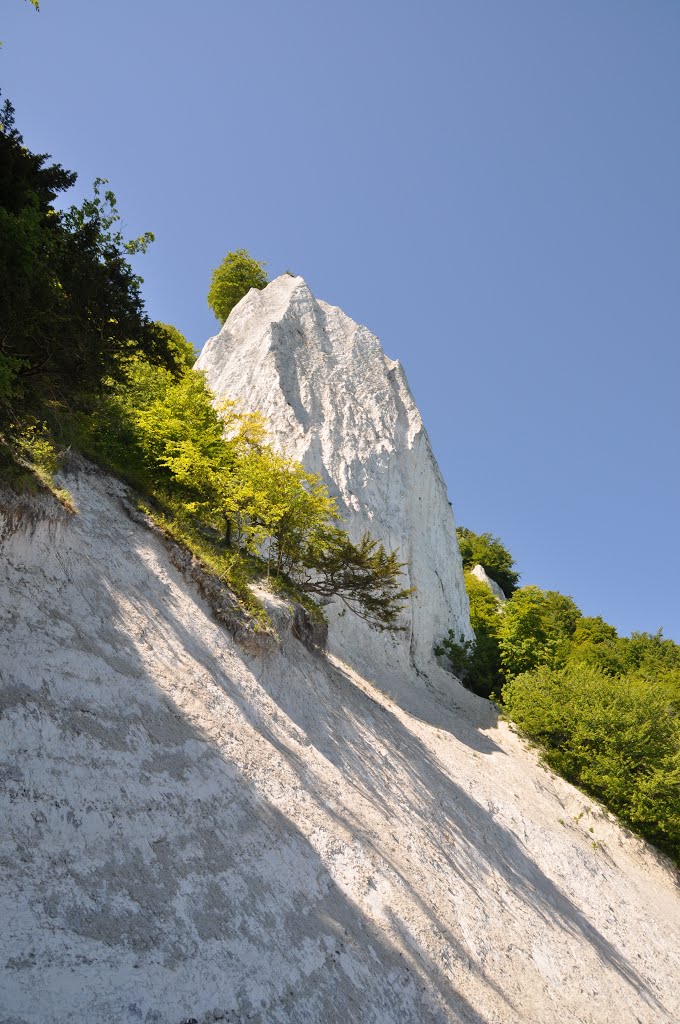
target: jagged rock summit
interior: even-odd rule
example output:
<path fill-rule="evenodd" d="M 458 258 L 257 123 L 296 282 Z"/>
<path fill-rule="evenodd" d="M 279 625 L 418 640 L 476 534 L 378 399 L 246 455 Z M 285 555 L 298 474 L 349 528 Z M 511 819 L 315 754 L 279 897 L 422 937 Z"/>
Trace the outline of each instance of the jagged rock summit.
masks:
<path fill-rule="evenodd" d="M 453 517 L 444 483 L 401 365 L 385 356 L 378 338 L 337 308 L 315 298 L 303 278 L 284 274 L 261 291 L 253 289 L 234 308 L 220 333 L 207 342 L 198 361 L 217 399 L 242 399 L 245 409 L 258 409 L 267 417 L 272 443 L 322 477 L 337 502 L 354 541 L 366 530 L 390 549 L 399 548 L 401 560 L 407 563 L 408 586 L 417 588 L 403 615 L 404 632 L 395 637 L 373 632 L 358 617 L 338 603 L 330 608 L 330 649 L 377 680 L 417 672 L 444 681 L 444 675 L 436 664 L 433 649 L 450 628 L 471 638 L 468 607 Z"/>

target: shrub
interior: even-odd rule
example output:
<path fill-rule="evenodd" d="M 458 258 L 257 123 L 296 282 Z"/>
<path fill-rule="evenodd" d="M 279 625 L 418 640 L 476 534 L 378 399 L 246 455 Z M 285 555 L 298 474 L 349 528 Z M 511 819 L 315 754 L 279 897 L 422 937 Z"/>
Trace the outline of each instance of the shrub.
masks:
<path fill-rule="evenodd" d="M 545 761 L 558 772 L 610 807 L 621 819 L 678 860 L 680 856 L 680 674 L 677 670 L 651 681 L 632 673 L 615 678 L 596 667 L 580 664 L 554 670 L 545 666 L 517 676 L 505 685 L 503 696 L 508 715 L 528 737 L 541 745 Z"/>
<path fill-rule="evenodd" d="M 466 641 L 463 635 L 458 638 L 452 630 L 435 650 L 435 654 L 447 657 L 451 670 L 466 687 L 479 695 L 487 698 L 499 694 L 503 681 L 498 640 L 498 632 L 502 610 L 500 603 L 487 586 L 467 571 L 465 581 L 470 604 L 470 622 L 475 634 L 475 641 Z"/>

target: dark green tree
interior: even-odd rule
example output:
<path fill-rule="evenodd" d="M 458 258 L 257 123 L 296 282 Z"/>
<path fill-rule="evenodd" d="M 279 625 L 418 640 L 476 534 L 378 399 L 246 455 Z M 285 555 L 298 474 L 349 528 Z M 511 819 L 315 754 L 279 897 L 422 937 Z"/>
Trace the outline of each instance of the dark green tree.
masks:
<path fill-rule="evenodd" d="M 264 268 L 265 264 L 252 258 L 244 248 L 227 254 L 220 265 L 213 271 L 207 299 L 209 305 L 219 322 L 223 323 L 236 305 L 252 288 L 261 289 L 267 285 L 268 279 Z"/>
<path fill-rule="evenodd" d="M 98 392 L 104 377 L 118 374 L 121 359 L 135 352 L 172 367 L 177 365 L 166 336 L 155 328 L 145 313 L 140 291 L 141 280 L 129 265 L 128 256 L 145 250 L 153 236 L 149 233 L 127 242 L 122 236 L 115 197 L 100 178 L 95 184 L 93 197 L 63 213 L 53 208 L 56 197 L 75 183 L 76 175 L 57 164 L 48 164 L 48 155 L 30 153 L 16 127 L 13 106 L 6 101 L 0 115 L 0 401 L 5 405 L 5 416 L 33 412 L 42 415 L 49 408 L 77 405 Z"/>
<path fill-rule="evenodd" d="M 331 525 L 323 534 L 314 539 L 314 543 L 302 550 L 296 580 L 302 591 L 324 597 L 338 596 L 372 627 L 380 631 L 399 631 L 398 619 L 408 597 L 414 592 L 414 588 L 403 588 L 401 579 L 405 563 L 399 562 L 397 551 L 389 552 L 366 532 L 357 544 L 352 543 L 344 530 Z"/>

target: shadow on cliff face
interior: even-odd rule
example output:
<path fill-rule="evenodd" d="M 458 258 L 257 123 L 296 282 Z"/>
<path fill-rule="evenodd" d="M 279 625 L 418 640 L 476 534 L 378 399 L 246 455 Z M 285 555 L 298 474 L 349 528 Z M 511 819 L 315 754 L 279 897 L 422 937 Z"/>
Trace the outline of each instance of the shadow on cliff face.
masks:
<path fill-rule="evenodd" d="M 405 942 L 390 942 L 343 892 L 308 839 L 228 758 L 232 721 L 219 703 L 216 684 L 246 703 L 246 696 L 223 662 L 179 613 L 169 585 L 162 594 L 132 549 L 124 566 L 117 561 L 115 539 L 99 563 L 78 552 L 31 570 L 28 619 L 11 623 L 6 637 L 10 651 L 22 657 L 1 662 L 2 692 L 6 695 L 0 726 L 16 755 L 13 773 L 4 775 L 12 803 L 4 809 L 14 847 L 3 862 L 5 896 L 14 888 L 23 910 L 5 918 L 4 939 L 8 941 L 3 1001 L 15 1024 L 38 1021 L 165 1022 L 224 1019 L 234 1023 L 385 1021 L 486 1023 L 434 963 L 430 963 Z M 205 674 L 182 677 L 192 661 L 202 664 Z M 202 681 L 208 689 L 196 696 L 187 691 Z M 42 642 L 26 649 L 28 639 L 40 635 Z"/>
<path fill-rule="evenodd" d="M 288 650 L 270 659 L 249 659 L 256 683 L 286 717 L 282 722 L 265 704 L 253 700 L 253 687 L 225 672 L 224 666 L 209 647 L 197 643 L 196 635 L 164 609 L 165 629 L 190 651 L 213 681 L 219 684 L 260 736 L 264 738 L 295 775 L 301 792 L 308 792 L 315 805 L 352 836 L 360 837 L 367 848 L 373 849 L 399 880 L 411 901 L 457 967 L 471 972 L 511 1007 L 511 1003 L 449 927 L 440 909 L 427 900 L 414 884 L 413 875 L 404 871 L 403 858 L 394 854 L 395 807 L 402 807 L 402 821 L 419 820 L 421 839 L 429 845 L 428 855 L 437 863 L 437 869 L 457 876 L 478 902 L 499 876 L 523 905 L 553 927 L 588 944 L 600 960 L 649 1003 L 658 1006 L 654 995 L 640 974 L 538 866 L 521 845 L 516 836 L 464 790 L 444 770 L 436 757 L 390 708 L 370 697 L 344 671 L 309 653 L 292 639 L 287 642 Z M 335 799 L 333 787 L 316 776 L 300 747 L 300 734 L 326 760 L 335 766 L 360 800 L 382 819 L 382 831 L 367 833 L 365 813 Z M 410 960 L 422 979 L 454 1007 L 460 998 L 435 960 L 421 953 Z M 402 922 L 394 927 L 404 938 L 398 953 L 405 956 L 419 945 Z M 491 753 L 499 749 L 488 737 L 483 737 L 478 750 Z M 286 719 L 299 735 L 286 734 Z M 462 742 L 468 742 L 473 729 L 465 728 Z M 461 1021 L 471 1011 L 456 1009 Z M 454 730 L 450 711 L 444 721 Z M 442 830 L 446 830 L 450 841 L 442 843 Z M 351 913 L 362 916 L 353 903 Z M 391 948 L 383 943 L 382 956 Z"/>
<path fill-rule="evenodd" d="M 484 731 L 492 729 L 498 724 L 499 712 L 493 703 L 466 689 L 451 675 L 445 684 L 450 687 L 453 679 L 457 691 L 454 695 L 442 692 L 428 682 L 421 688 L 414 688 L 413 692 L 401 694 L 392 700 L 401 708 L 413 717 L 439 730 L 444 730 L 470 748 L 484 754 L 498 753 L 506 757 L 506 752 Z M 450 675 L 440 670 L 445 679 Z"/>
<path fill-rule="evenodd" d="M 439 869 L 458 876 L 477 900 L 493 889 L 494 876 L 501 876 L 512 893 L 529 909 L 550 925 L 589 944 L 603 964 L 614 971 L 651 1005 L 663 1010 L 649 986 L 623 954 L 590 922 L 571 899 L 540 869 L 513 833 L 454 781 L 434 755 L 397 715 L 365 693 L 338 667 L 333 673 L 334 693 L 330 696 L 321 673 L 310 671 L 307 678 L 317 684 L 308 702 L 302 704 L 262 666 L 256 677 L 280 707 L 304 732 L 322 756 L 334 764 L 360 795 L 382 811 L 385 833 L 363 837 L 394 870 L 435 931 L 455 948 L 460 944 L 446 926 L 437 908 L 426 902 L 403 871 L 385 839 L 395 827 L 394 807 L 400 803 L 406 810 L 405 818 L 418 817 L 422 823 L 421 836 L 432 843 L 430 855 L 439 856 Z M 253 705 L 242 704 L 243 711 L 309 785 L 309 771 L 303 760 L 274 734 L 270 722 L 253 714 Z M 328 794 L 317 791 L 317 798 L 325 801 L 325 810 L 352 833 L 361 832 L 361 821 Z M 472 960 L 469 965 L 494 989 L 494 984 Z M 479 748 L 489 753 L 499 748 L 491 741 Z M 449 834 L 450 841 L 442 844 L 442 831 Z"/>
<path fill-rule="evenodd" d="M 220 791 L 220 802 L 237 788 L 247 813 L 228 835 L 215 826 L 200 829 L 201 868 L 212 880 L 204 909 L 193 917 L 200 939 L 219 939 L 229 934 L 231 949 L 241 941 L 251 944 L 256 925 L 252 919 L 234 935 L 233 921 L 243 922 L 243 910 L 224 897 L 218 880 L 221 874 L 240 875 L 237 885 L 250 893 L 248 911 L 254 920 L 256 906 L 264 924 L 260 964 L 282 959 L 276 973 L 293 977 L 301 970 L 296 959 L 308 939 L 321 948 L 323 962 L 313 965 L 304 986 L 282 979 L 280 987 L 287 989 L 287 995 L 268 997 L 261 1021 L 275 1020 L 280 1005 L 285 1011 L 281 1021 L 305 1020 L 346 1023 L 349 1012 L 351 1020 L 417 1022 L 459 1021 L 463 1024 L 485 1024 L 485 1018 L 467 1002 L 435 960 L 427 955 L 405 921 L 388 912 L 391 929 L 398 941 L 390 941 L 341 890 L 311 844 L 293 822 L 265 799 L 261 790 L 228 762 L 206 732 L 185 722 L 187 738 L 176 746 L 186 749 L 189 740 L 197 739 L 209 748 L 211 784 Z M 245 719 L 297 776 L 299 786 L 325 815 L 343 829 L 358 837 L 366 839 L 360 820 L 341 814 L 326 801 L 303 757 L 295 755 L 274 733 L 266 709 L 257 707 L 252 694 L 239 679 L 225 670 L 224 662 L 173 614 L 171 602 L 164 606 L 160 636 L 179 641 L 213 684 L 223 688 Z M 507 998 L 483 972 L 457 937 L 438 928 L 447 945 L 446 963 L 450 970 L 475 973 L 510 1007 Z M 363 775 L 373 803 L 379 803 L 377 778 L 372 767 L 354 760 L 348 781 L 359 792 Z M 155 769 L 168 771 L 168 757 L 175 769 L 187 772 L 197 756 L 179 752 L 154 754 Z M 270 866 L 273 858 L 278 885 L 260 881 L 257 874 L 260 858 Z M 293 640 L 295 651 L 306 669 L 318 667 L 318 659 Z M 401 876 L 412 898 L 429 917 L 429 925 L 439 926 L 411 884 Z M 185 943 L 179 938 L 171 946 L 174 962 L 187 959 Z M 266 835 L 244 842 L 259 820 L 266 821 Z M 384 708 L 361 692 L 361 702 L 379 714 Z M 141 617 L 150 617 L 151 610 L 144 600 L 135 603 Z M 298 1015 L 297 1004 L 314 991 L 314 1000 Z M 145 720 L 145 730 L 158 737 L 158 725 Z M 238 992 L 238 1010 L 251 1009 Z M 349 756 L 353 759 L 363 753 L 355 743 Z M 135 898 L 148 887 L 136 883 Z M 204 798 L 200 816 L 205 821 L 207 810 Z M 193 945 L 193 956 L 200 956 L 200 945 Z M 288 910 L 282 918 L 279 910 L 284 902 Z M 123 621 L 121 634 L 128 642 Z M 192 779 L 184 775 L 189 790 Z M 311 961 L 320 960 L 315 950 Z M 384 814 L 390 810 L 383 800 Z"/>
<path fill-rule="evenodd" d="M 164 569 L 157 576 L 114 519 L 97 527 L 110 544 L 95 561 L 91 550 L 35 571 L 18 649 L 39 634 L 45 643 L 3 671 L 3 687 L 19 696 L 0 721 L 17 756 L 12 788 L 15 851 L 5 866 L 5 888 L 24 886 L 34 916 L 34 933 L 13 932 L 10 974 L 17 987 L 43 992 L 56 1024 L 72 1018 L 67 985 L 48 988 L 67 976 L 93 992 L 80 1007 L 95 1024 L 138 1020 L 174 1023 L 220 1009 L 227 1020 L 261 1022 L 348 1021 L 486 1024 L 450 979 L 470 974 L 513 1011 L 511 1004 L 417 883 L 417 864 L 407 872 L 393 832 L 414 818 L 436 868 L 459 879 L 478 902 L 493 875 L 500 875 L 526 908 L 591 945 L 601 960 L 635 989 L 652 995 L 634 969 L 535 864 L 512 834 L 448 775 L 435 756 L 392 710 L 375 701 L 345 675 L 288 640 L 290 650 L 266 662 L 250 661 L 256 678 L 247 680 L 229 660 L 230 640 L 214 630 L 209 641 L 175 595 L 186 588 L 179 574 L 166 563 L 160 545 L 145 537 Z M 350 835 L 332 839 L 336 847 L 357 840 L 391 871 L 411 904 L 411 920 L 427 927 L 442 961 L 423 948 L 411 925 L 388 908 L 385 929 L 378 930 L 340 886 L 307 836 L 265 795 L 268 759 L 285 767 L 284 784 L 309 801 L 322 818 Z M 259 785 L 228 754 L 233 747 L 244 760 L 241 716 L 266 746 L 258 754 Z M 337 801 L 332 781 L 322 779 L 304 754 L 301 740 L 337 769 L 357 801 Z M 46 937 L 35 951 L 35 930 Z M 366 831 L 371 815 L 380 828 Z"/>

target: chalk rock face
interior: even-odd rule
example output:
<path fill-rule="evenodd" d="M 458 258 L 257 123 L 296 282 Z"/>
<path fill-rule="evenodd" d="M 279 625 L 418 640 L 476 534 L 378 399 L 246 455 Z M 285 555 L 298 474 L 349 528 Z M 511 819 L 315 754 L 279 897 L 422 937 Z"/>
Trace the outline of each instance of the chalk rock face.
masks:
<path fill-rule="evenodd" d="M 378 679 L 396 672 L 437 672 L 432 648 L 451 629 L 471 637 L 468 607 L 453 517 L 444 483 L 401 365 L 385 356 L 378 339 L 336 307 L 315 299 L 303 278 L 284 274 L 261 291 L 253 290 L 234 308 L 220 333 L 207 342 L 198 361 L 217 399 L 239 398 L 247 410 L 259 409 L 267 417 L 272 443 L 322 477 L 336 499 L 353 541 L 367 530 L 390 549 L 399 548 L 400 560 L 407 563 L 403 584 L 417 588 L 402 616 L 403 632 L 395 636 L 374 631 L 338 601 L 329 607 L 329 646 L 337 655 Z"/>
<path fill-rule="evenodd" d="M 680 905 L 676 873 L 597 804 L 544 768 L 488 703 L 457 686 L 443 699 L 425 682 L 394 701 L 341 662 L 305 648 L 286 605 L 270 596 L 269 609 L 281 631 L 281 643 L 266 656 L 244 651 L 197 590 L 197 577 L 171 556 L 166 541 L 131 510 L 124 486 L 91 466 L 75 464 L 61 480 L 80 511 L 68 517 L 44 499 L 0 495 L 0 1023 L 5 1024 L 521 1024 L 669 1024 L 680 1021 Z"/>
<path fill-rule="evenodd" d="M 477 564 L 471 571 L 471 575 L 475 576 L 481 582 L 488 587 L 497 599 L 502 603 L 507 602 L 507 597 L 502 589 L 486 572 L 484 568 L 481 564 Z"/>

